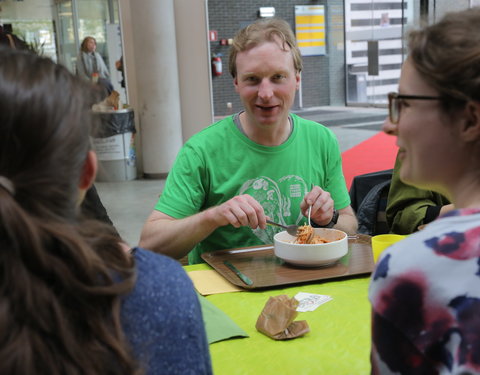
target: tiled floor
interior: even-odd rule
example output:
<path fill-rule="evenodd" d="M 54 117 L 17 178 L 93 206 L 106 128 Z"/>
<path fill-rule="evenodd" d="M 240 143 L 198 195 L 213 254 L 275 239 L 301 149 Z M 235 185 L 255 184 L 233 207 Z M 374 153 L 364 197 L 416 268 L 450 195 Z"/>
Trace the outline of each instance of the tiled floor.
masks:
<path fill-rule="evenodd" d="M 132 246 L 138 244 L 140 233 L 144 222 L 153 209 L 164 186 L 165 180 L 153 180 L 139 179 L 134 181 L 116 182 L 96 182 L 95 184 L 103 203 L 107 210 L 109 215 L 115 226 L 124 239 Z M 377 133 L 386 114 L 385 109 L 328 107 L 313 111 L 306 111 L 302 113 L 302 117 L 309 118 L 324 124 L 330 128 L 337 136 L 341 151 L 345 151 Z"/>
<path fill-rule="evenodd" d="M 95 185 L 102 201 L 111 219 L 120 235 L 127 241 L 129 245 L 134 246 L 138 244 L 140 234 L 143 224 L 153 209 L 163 188 L 165 180 L 155 180 L 139 179 L 137 180 L 118 182 L 96 182 Z"/>

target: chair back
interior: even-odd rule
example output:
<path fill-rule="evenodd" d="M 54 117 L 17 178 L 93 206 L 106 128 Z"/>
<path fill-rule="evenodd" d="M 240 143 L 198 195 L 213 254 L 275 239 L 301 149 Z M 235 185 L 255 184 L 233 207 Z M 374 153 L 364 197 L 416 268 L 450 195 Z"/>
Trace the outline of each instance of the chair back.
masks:
<path fill-rule="evenodd" d="M 386 209 L 388 194 L 392 177 L 393 169 L 364 174 L 354 177 L 350 191 L 351 207 L 355 210 L 358 222 L 358 233 L 373 235 L 389 233 L 389 230 L 386 219 Z"/>

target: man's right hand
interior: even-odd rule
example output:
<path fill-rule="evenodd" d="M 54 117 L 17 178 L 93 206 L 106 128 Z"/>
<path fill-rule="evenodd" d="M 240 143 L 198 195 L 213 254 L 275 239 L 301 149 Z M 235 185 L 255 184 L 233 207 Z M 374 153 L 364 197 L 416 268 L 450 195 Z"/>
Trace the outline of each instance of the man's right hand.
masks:
<path fill-rule="evenodd" d="M 245 194 L 234 197 L 220 205 L 209 209 L 205 213 L 213 220 L 217 223 L 218 227 L 224 226 L 230 224 L 236 228 L 243 226 L 248 226 L 254 229 L 258 227 L 262 229 L 266 229 L 266 219 L 263 208 L 260 203 L 248 194 Z"/>
<path fill-rule="evenodd" d="M 185 218 L 179 219 L 174 218 L 159 211 L 153 211 L 145 223 L 141 234 L 139 246 L 156 252 L 165 254 L 177 259 L 179 259 L 186 255 L 195 245 L 203 240 L 219 227 L 225 226 L 230 224 L 236 228 L 243 226 L 249 226 L 253 229 L 259 227 L 265 230 L 266 226 L 266 219 L 263 208 L 254 198 L 249 195 L 240 195 L 232 198 L 222 204 Z"/>

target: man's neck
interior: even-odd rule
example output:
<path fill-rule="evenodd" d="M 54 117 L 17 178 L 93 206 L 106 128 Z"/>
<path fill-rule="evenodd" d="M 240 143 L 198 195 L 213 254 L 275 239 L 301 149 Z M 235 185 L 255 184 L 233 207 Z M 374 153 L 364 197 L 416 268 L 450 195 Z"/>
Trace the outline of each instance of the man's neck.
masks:
<path fill-rule="evenodd" d="M 240 124 L 244 133 L 249 139 L 258 144 L 271 147 L 283 144 L 289 137 L 293 130 L 293 126 L 289 115 L 285 120 L 284 120 L 277 124 L 273 124 L 269 126 L 259 126 L 250 123 L 246 112 L 241 112 L 239 116 Z"/>

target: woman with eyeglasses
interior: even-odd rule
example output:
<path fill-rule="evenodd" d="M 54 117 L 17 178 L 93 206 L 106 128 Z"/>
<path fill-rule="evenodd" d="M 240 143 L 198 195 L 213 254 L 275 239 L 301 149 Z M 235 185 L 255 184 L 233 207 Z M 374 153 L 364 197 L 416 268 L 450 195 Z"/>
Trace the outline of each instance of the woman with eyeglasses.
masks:
<path fill-rule="evenodd" d="M 369 295 L 372 306 L 372 338 L 371 361 L 373 374 L 480 374 L 480 7 L 446 15 L 439 23 L 409 34 L 409 54 L 403 66 L 399 86 L 399 93 L 389 95 L 389 119 L 384 126 L 384 132 L 396 135 L 401 163 L 400 177 L 405 183 L 445 195 L 457 208 L 440 217 L 425 228 L 392 246 L 382 254 L 372 276 Z"/>

